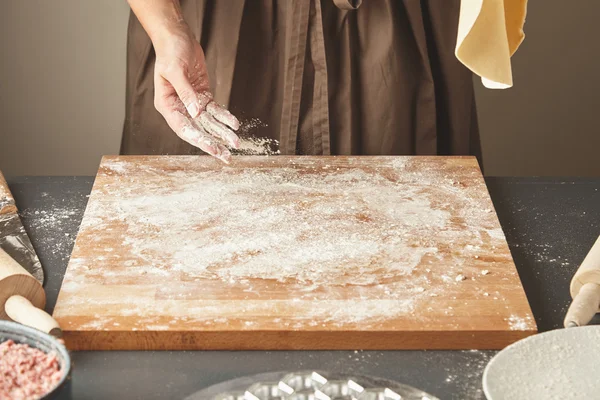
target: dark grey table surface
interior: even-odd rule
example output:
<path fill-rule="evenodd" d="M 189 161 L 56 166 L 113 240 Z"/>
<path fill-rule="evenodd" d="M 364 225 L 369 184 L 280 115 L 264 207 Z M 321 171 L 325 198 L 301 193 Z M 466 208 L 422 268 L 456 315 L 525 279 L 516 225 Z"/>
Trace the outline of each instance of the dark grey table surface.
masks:
<path fill-rule="evenodd" d="M 358 351 L 330 351 L 230 352 L 222 351 L 72 352 L 73 366 L 73 399 L 181 399 L 203 388 L 231 378 L 268 371 L 316 369 L 378 376 L 399 381 L 417 387 L 443 399 L 482 399 L 481 376 L 494 351 Z M 487 183 L 540 331 L 559 328 L 570 301 L 568 287 L 571 277 L 600 233 L 600 179 L 488 178 Z M 47 311 L 53 310 L 69 257 L 93 182 L 92 177 L 23 177 L 8 180 L 24 223 L 46 271 Z"/>

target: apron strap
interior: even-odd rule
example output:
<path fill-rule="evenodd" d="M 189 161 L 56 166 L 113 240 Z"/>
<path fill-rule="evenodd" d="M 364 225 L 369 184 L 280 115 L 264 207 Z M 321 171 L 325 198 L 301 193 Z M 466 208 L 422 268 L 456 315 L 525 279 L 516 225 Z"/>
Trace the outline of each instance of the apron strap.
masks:
<path fill-rule="evenodd" d="M 312 112 L 312 124 L 314 153 L 320 155 L 331 155 L 331 146 L 329 116 L 328 81 L 327 64 L 326 59 L 323 20 L 320 0 L 316 1 L 311 4 L 314 8 L 314 12 L 311 19 L 313 28 L 310 33 L 311 53 L 311 58 L 313 63 L 314 71 L 313 103 Z"/>
<path fill-rule="evenodd" d="M 286 32 L 286 43 L 284 86 L 280 131 L 280 150 L 282 155 L 292 155 L 296 153 L 296 149 L 298 133 L 302 87 L 306 54 L 307 35 L 308 35 L 310 9 L 312 1 L 291 1 L 290 4 L 291 9 L 287 16 L 289 20 L 288 26 L 292 28 Z"/>
<path fill-rule="evenodd" d="M 321 6 L 320 0 L 298 1 L 291 2 L 292 11 L 288 16 L 291 20 L 289 26 L 293 27 L 287 34 L 286 66 L 284 82 L 284 94 L 280 130 L 280 145 L 281 153 L 285 155 L 295 154 L 297 148 L 304 69 L 307 53 L 307 40 L 310 44 L 310 59 L 314 68 L 314 74 L 312 108 L 312 131 L 314 154 L 331 155 L 331 145 L 329 115 L 328 80 L 323 21 Z M 345 10 L 356 10 L 361 4 L 363 0 L 334 0 L 334 4 L 339 8 Z"/>

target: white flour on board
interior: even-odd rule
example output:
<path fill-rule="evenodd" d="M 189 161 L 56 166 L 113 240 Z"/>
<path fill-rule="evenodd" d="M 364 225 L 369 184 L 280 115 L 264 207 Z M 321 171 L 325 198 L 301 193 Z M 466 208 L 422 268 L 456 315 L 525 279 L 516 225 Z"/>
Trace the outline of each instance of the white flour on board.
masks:
<path fill-rule="evenodd" d="M 515 315 L 511 315 L 508 319 L 509 325 L 511 330 L 525 330 L 529 329 L 532 325 L 532 319 L 529 317 L 523 317 Z"/>
<path fill-rule="evenodd" d="M 201 321 L 207 328 L 214 324 L 227 325 L 230 321 L 222 315 L 237 319 L 243 318 L 243 314 L 260 315 L 263 321 L 268 321 L 287 328 L 301 329 L 306 326 L 312 327 L 332 325 L 341 326 L 348 324 L 355 324 L 396 317 L 414 311 L 414 300 L 406 298 L 402 300 L 395 299 L 363 300 L 323 300 L 318 302 L 310 301 L 292 301 L 283 300 L 279 302 L 221 302 L 213 304 L 207 301 L 199 302 L 182 310 L 171 310 L 172 314 L 168 323 L 173 325 L 184 322 Z M 152 314 L 156 311 L 155 306 L 148 304 L 141 304 L 137 298 L 130 298 L 125 307 L 119 306 L 119 315 L 124 316 L 136 317 L 134 324 L 148 330 L 156 321 Z M 84 329 L 98 329 L 110 325 L 114 326 L 113 317 L 97 315 L 87 323 L 79 326 Z M 274 304 L 294 314 L 293 322 L 288 318 L 282 319 L 273 314 Z M 253 328 L 254 321 L 247 320 L 242 328 Z M 73 289 L 73 285 L 67 284 L 67 290 Z"/>
<path fill-rule="evenodd" d="M 325 178 L 319 175 L 303 175 L 291 168 L 277 171 L 250 170 L 228 176 L 227 185 L 223 185 L 223 175 L 215 172 L 197 173 L 176 172 L 172 177 L 181 183 L 179 190 L 173 191 L 161 185 L 143 195 L 138 195 L 120 187 L 114 187 L 115 201 L 109 214 L 103 207 L 89 207 L 82 227 L 100 228 L 108 221 L 121 219 L 128 223 L 128 234 L 122 242 L 136 257 L 137 264 L 180 271 L 191 277 L 218 277 L 224 280 L 258 278 L 284 281 L 291 279 L 306 283 L 367 285 L 375 283 L 382 278 L 393 278 L 410 273 L 426 254 L 434 258 L 437 250 L 433 242 L 427 247 L 427 232 L 445 227 L 450 217 L 449 212 L 432 209 L 427 198 L 416 198 L 413 190 L 406 190 L 400 197 L 397 185 L 375 175 L 369 175 L 358 169 L 340 172 Z M 376 196 L 370 191 L 374 183 L 379 190 Z M 296 203 L 289 202 L 292 197 L 303 199 Z M 348 263 L 358 266 L 349 270 Z M 124 167 L 118 163 L 119 173 Z M 393 206 L 402 201 L 402 207 Z M 152 234 L 159 227 L 160 233 Z"/>
<path fill-rule="evenodd" d="M 393 158 L 382 171 L 332 165 L 313 167 L 289 165 L 278 169 L 223 167 L 222 171 L 188 168 L 153 171 L 151 167 L 140 167 L 118 159 L 103 162 L 106 173 L 113 176 L 112 183 L 99 188 L 105 194 L 104 201 L 90 201 L 79 233 L 98 242 L 116 238 L 113 229 L 118 230 L 119 251 L 101 251 L 91 266 L 88 259 L 73 259 L 69 268 L 72 273 L 63 290 L 76 290 L 79 283 L 118 282 L 119 277 L 130 277 L 135 270 L 140 284 L 157 285 L 168 281 L 185 282 L 220 281 L 244 291 L 250 300 L 258 293 L 252 282 L 261 281 L 261 285 L 285 283 L 297 291 L 299 297 L 282 301 L 282 308 L 304 311 L 305 323 L 315 320 L 332 321 L 340 325 L 356 322 L 375 322 L 412 314 L 420 303 L 435 303 L 435 297 L 466 283 L 456 279 L 445 280 L 429 267 L 442 265 L 446 275 L 485 278 L 480 272 L 485 261 L 470 262 L 505 243 L 494 213 L 489 213 L 489 199 L 481 188 L 472 190 L 444 174 L 412 169 L 407 159 Z M 183 311 L 179 318 L 185 315 L 207 320 L 244 311 L 231 304 L 212 307 L 207 299 Z M 354 286 L 356 298 L 335 303 L 339 288 Z M 167 301 L 176 300 L 175 296 L 195 296 L 200 288 L 164 295 Z M 152 311 L 152 303 L 138 303 L 131 309 L 141 315 Z M 261 309 L 256 301 L 254 314 L 272 313 L 272 309 Z M 109 262 L 122 268 L 102 269 L 102 265 Z M 470 245 L 452 247 L 456 242 Z M 119 261 L 120 254 L 128 259 Z"/>

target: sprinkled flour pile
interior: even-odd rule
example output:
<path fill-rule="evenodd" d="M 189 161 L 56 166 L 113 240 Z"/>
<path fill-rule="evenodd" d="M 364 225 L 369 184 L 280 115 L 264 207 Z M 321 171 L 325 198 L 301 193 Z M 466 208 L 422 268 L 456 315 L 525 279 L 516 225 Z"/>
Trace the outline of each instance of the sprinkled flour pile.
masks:
<path fill-rule="evenodd" d="M 226 281 L 253 278 L 270 279 L 282 282 L 290 280 L 321 285 L 370 285 L 409 274 L 426 258 L 437 259 L 439 241 L 446 243 L 461 236 L 468 236 L 478 243 L 484 239 L 477 230 L 461 232 L 451 229 L 452 214 L 441 207 L 434 207 L 429 195 L 419 196 L 424 187 L 400 185 L 384 176 L 355 168 L 336 169 L 326 176 L 314 170 L 290 167 L 277 169 L 232 169 L 228 171 L 174 172 L 156 181 L 156 185 L 146 181 L 147 192 L 141 193 L 124 185 L 112 185 L 106 189 L 115 201 L 109 204 L 91 203 L 81 227 L 101 230 L 116 221 L 126 222 L 127 234 L 123 236 L 123 243 L 135 257 L 134 264 L 148 269 L 148 275 L 157 270 L 178 270 L 190 278 L 218 278 Z M 107 167 L 119 173 L 123 173 L 124 164 L 108 163 Z M 129 180 L 128 174 L 123 174 L 123 182 Z M 431 189 L 432 195 L 443 189 Z M 484 220 L 473 221 L 479 226 Z"/>

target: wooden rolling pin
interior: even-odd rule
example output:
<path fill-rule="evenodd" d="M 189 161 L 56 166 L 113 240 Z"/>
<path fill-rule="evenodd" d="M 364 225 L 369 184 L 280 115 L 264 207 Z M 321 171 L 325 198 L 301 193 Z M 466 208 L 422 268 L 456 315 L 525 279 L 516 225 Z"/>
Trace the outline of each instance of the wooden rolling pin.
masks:
<path fill-rule="evenodd" d="M 564 322 L 565 327 L 573 327 L 585 325 L 590 322 L 596 313 L 600 311 L 600 236 L 584 260 L 572 279 L 570 287 L 570 292 L 573 300 L 566 315 Z"/>
<path fill-rule="evenodd" d="M 8 319 L 34 328 L 59 338 L 62 336 L 62 332 L 57 322 L 48 314 L 43 309 L 45 305 L 46 299 L 45 293 L 41 284 L 19 264 L 3 250 L 0 247 L 0 319 Z"/>

